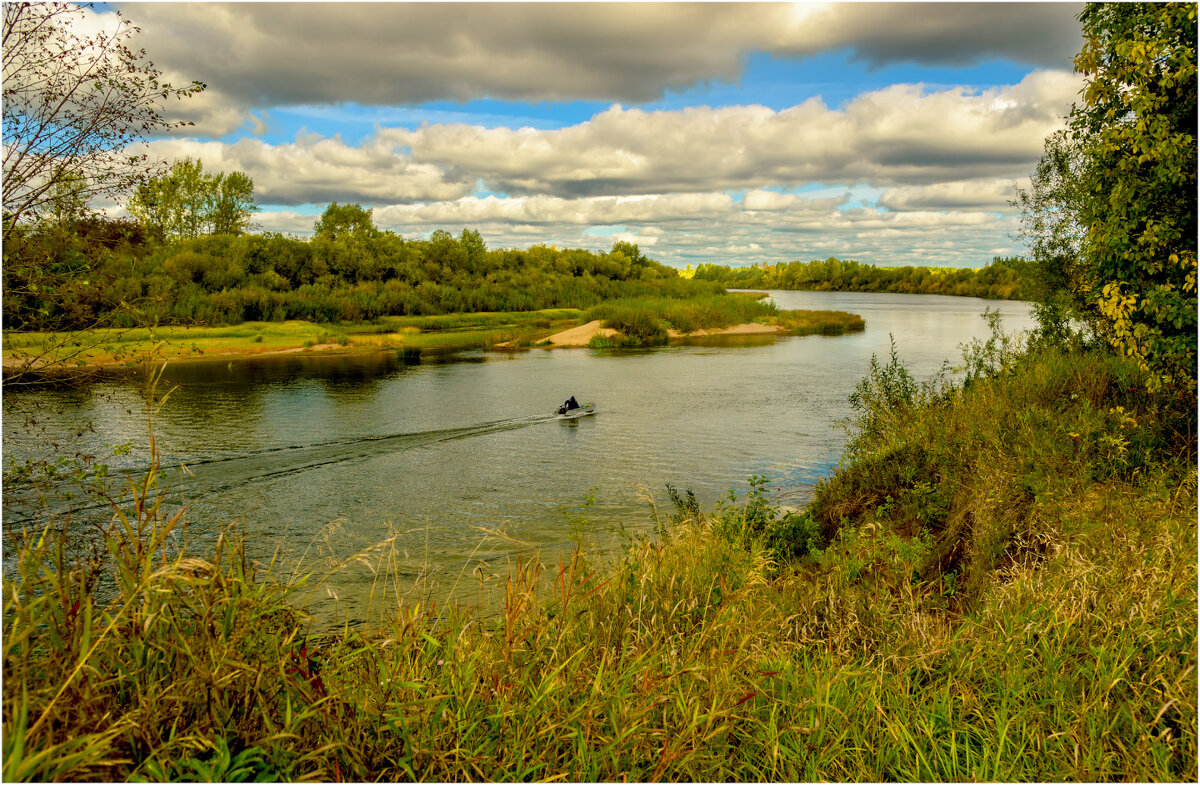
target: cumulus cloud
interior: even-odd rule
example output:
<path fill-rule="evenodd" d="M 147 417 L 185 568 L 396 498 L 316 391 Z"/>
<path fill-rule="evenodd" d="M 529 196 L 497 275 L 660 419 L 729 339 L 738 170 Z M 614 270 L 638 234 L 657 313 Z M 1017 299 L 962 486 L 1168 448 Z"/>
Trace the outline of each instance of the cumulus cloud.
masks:
<path fill-rule="evenodd" d="M 853 184 L 862 180 L 880 186 L 919 184 L 1024 173 L 1040 157 L 1043 137 L 1057 129 L 1079 88 L 1078 78 L 1066 72 L 1035 71 L 1017 85 L 974 93 L 963 88 L 928 92 L 918 85 L 897 85 L 861 95 L 841 109 L 832 109 L 816 98 L 779 112 L 762 106 L 701 107 L 651 112 L 614 106 L 583 123 L 559 130 L 488 128 L 458 124 L 382 130 L 381 137 L 409 150 L 416 161 L 468 173 L 502 193 L 548 193 L 565 197 L 593 195 L 732 189 L 815 182 Z"/>
<path fill-rule="evenodd" d="M 997 183 L 1025 176 L 1040 156 L 1043 138 L 1058 128 L 1080 82 L 1064 72 L 1034 72 L 1016 85 L 976 93 L 961 89 L 928 92 L 917 85 L 898 85 L 863 94 L 840 109 L 831 109 L 816 98 L 780 112 L 761 106 L 701 107 L 652 112 L 615 106 L 582 123 L 559 130 L 492 128 L 462 124 L 429 125 L 416 129 L 382 129 L 355 146 L 336 138 L 302 135 L 284 145 L 245 137 L 233 143 L 179 139 L 153 141 L 152 152 L 165 158 L 196 157 L 212 170 L 243 170 L 252 176 L 262 202 L 283 205 L 354 200 L 375 205 L 442 202 L 480 191 L 547 198 L 521 202 L 521 210 L 533 211 L 582 197 L 610 197 L 611 210 L 650 209 L 669 202 L 646 194 L 678 194 L 682 203 L 698 194 L 742 189 L 754 210 L 776 210 L 791 198 L 764 188 L 793 187 L 813 182 L 850 187 L 863 182 L 888 190 L 884 204 L 895 209 L 979 207 L 1004 208 Z M 479 210 L 498 210 L 497 202 L 483 200 Z M 521 219 L 536 224 L 536 213 Z"/>
<path fill-rule="evenodd" d="M 669 263 L 786 261 L 835 255 L 883 264 L 985 263 L 999 249 L 1013 249 L 1012 185 L 1027 175 L 1080 90 L 1081 80 L 1064 69 L 1079 45 L 1077 6 L 1062 4 L 680 4 L 166 3 L 122 5 L 123 12 L 143 28 L 136 45 L 147 49 L 172 82 L 206 81 L 207 92 L 169 108 L 172 116 L 193 121 L 189 137 L 152 141 L 153 153 L 168 159 L 198 157 L 208 169 L 250 173 L 260 202 L 273 208 L 352 201 L 374 207 L 377 224 L 412 237 L 440 228 L 477 227 L 492 245 L 521 247 L 543 241 L 598 249 L 623 236 L 654 248 L 654 256 Z M 1017 84 L 983 90 L 900 84 L 859 95 L 833 107 L 817 97 L 781 110 L 751 105 L 648 111 L 627 106 L 710 81 L 735 82 L 751 52 L 798 58 L 838 51 L 868 63 L 968 64 L 999 58 L 1042 66 Z M 483 97 L 532 101 L 599 100 L 615 103 L 584 122 L 551 131 L 445 122 L 405 129 L 395 117 L 426 101 Z M 271 107 L 307 107 L 316 113 L 341 111 L 375 106 L 377 129 L 360 143 L 302 133 L 288 143 L 197 141 L 245 130 L 261 134 Z M 263 229 L 305 234 L 315 218 L 302 210 L 270 210 L 257 217 Z M 794 192 L 815 183 L 825 187 L 817 193 Z"/>
<path fill-rule="evenodd" d="M 1001 57 L 1041 66 L 1066 67 L 1079 45 L 1076 4 L 948 3 L 926 4 L 646 3 L 126 3 L 120 9 L 143 29 L 139 41 L 168 72 L 202 80 L 230 109 L 348 102 L 380 106 L 488 97 L 532 101 L 585 99 L 634 103 L 658 99 L 665 93 L 711 81 L 736 82 L 751 51 L 798 58 L 842 49 L 875 65 L 899 62 L 961 65 Z"/>
<path fill-rule="evenodd" d="M 1025 177 L 1016 179 L 1008 178 L 976 179 L 919 186 L 905 186 L 886 190 L 878 200 L 879 206 L 898 211 L 925 210 L 953 210 L 968 209 L 1005 211 L 1016 197 L 1017 188 L 1029 188 L 1029 179 Z"/>
<path fill-rule="evenodd" d="M 374 210 L 376 224 L 410 238 L 426 237 L 435 229 L 477 228 L 492 247 L 524 247 L 548 241 L 561 246 L 606 250 L 616 239 L 627 239 L 654 250 L 651 255 L 660 261 L 680 266 L 710 261 L 728 264 L 805 260 L 833 255 L 878 264 L 986 264 L 997 252 L 1016 253 L 1012 240 L 1013 219 L 978 210 L 953 211 L 921 210 L 898 212 L 872 208 L 847 208 L 843 200 L 759 191 L 747 194 L 740 203 L 724 193 L 662 195 L 638 198 L 472 197 L 421 205 L 385 206 Z M 293 213 L 260 215 L 264 229 L 305 233 L 311 230 L 312 217 L 301 218 Z"/>
<path fill-rule="evenodd" d="M 474 180 L 451 176 L 445 169 L 432 164 L 417 162 L 397 151 L 393 145 L 380 138 L 371 139 L 358 146 L 346 145 L 341 139 L 306 135 L 288 144 L 273 145 L 254 139 L 244 138 L 230 144 L 213 141 L 177 140 L 158 140 L 149 144 L 153 154 L 168 160 L 196 158 L 210 171 L 244 171 L 253 178 L 258 201 L 269 204 L 294 205 L 316 202 L 363 202 L 373 204 L 456 198 L 470 193 Z"/>

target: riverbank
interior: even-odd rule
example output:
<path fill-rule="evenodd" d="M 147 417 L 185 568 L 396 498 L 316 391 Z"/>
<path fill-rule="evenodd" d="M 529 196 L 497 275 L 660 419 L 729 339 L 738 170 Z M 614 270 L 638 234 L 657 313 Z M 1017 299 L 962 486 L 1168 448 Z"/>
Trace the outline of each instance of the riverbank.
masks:
<path fill-rule="evenodd" d="M 586 312 L 575 309 L 553 309 L 545 311 L 513 313 L 456 314 L 431 317 L 387 317 L 371 322 L 326 325 L 296 320 L 285 322 L 251 322 L 229 327 L 176 326 L 67 333 L 4 333 L 3 371 L 8 374 L 108 370 L 138 366 L 148 361 L 236 360 L 290 354 L 395 350 L 405 352 L 449 352 L 473 349 L 573 348 L 591 346 L 597 337 L 619 343 L 628 342 L 620 330 L 605 326 L 605 319 L 594 319 L 579 325 Z M 725 327 L 702 327 L 686 331 L 670 327 L 659 328 L 667 341 L 726 335 L 838 334 L 864 328 L 862 319 L 850 313 L 814 311 L 780 311 L 770 316 L 773 323 L 751 322 Z"/>
<path fill-rule="evenodd" d="M 1146 393 L 1135 367 L 1111 355 L 1048 351 L 1018 357 L 983 346 L 970 388 L 921 389 L 894 358 L 879 362 L 859 387 L 857 437 L 804 514 L 784 514 L 759 485 L 744 504 L 703 511 L 687 493 L 673 493 L 673 509 L 652 510 L 660 537 L 634 542 L 615 564 L 592 559 L 585 548 L 560 564 L 526 563 L 498 580 L 500 616 L 480 619 L 465 609 L 403 604 L 377 629 L 346 628 L 319 636 L 292 603 L 301 589 L 247 563 L 232 533 L 210 554 L 168 552 L 172 520 L 160 515 L 153 494 L 128 512 L 142 535 L 136 544 L 114 528 L 111 541 L 121 595 L 100 602 L 86 565 L 58 566 L 55 538 L 31 539 L 17 569 L 4 572 L 5 780 L 310 779 L 818 781 L 1195 781 L 1197 771 L 1195 400 Z M 362 555 L 387 562 L 386 541 Z"/>

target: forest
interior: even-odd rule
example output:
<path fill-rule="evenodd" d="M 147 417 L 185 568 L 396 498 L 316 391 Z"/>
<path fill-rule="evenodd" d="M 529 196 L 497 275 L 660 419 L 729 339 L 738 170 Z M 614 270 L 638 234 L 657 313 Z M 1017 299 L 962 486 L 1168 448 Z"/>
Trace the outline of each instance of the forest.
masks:
<path fill-rule="evenodd" d="M 1021 257 L 996 257 L 991 263 L 980 269 L 915 266 L 892 267 L 878 266 L 830 257 L 823 261 L 781 263 L 738 268 L 709 264 L 699 264 L 695 274 L 696 279 L 716 282 L 726 287 L 794 290 L 878 292 L 964 296 L 992 299 L 1027 299 L 1030 293 L 1026 276 L 1027 264 Z"/>
<path fill-rule="evenodd" d="M 158 239 L 150 228 L 134 220 L 91 217 L 19 228 L 5 239 L 4 314 L 8 330 L 80 330 L 102 322 L 118 327 L 176 324 L 234 325 L 247 321 L 363 321 L 385 316 L 536 310 L 550 308 L 586 308 L 608 299 L 646 295 L 679 299 L 720 293 L 720 283 L 682 279 L 674 269 L 647 258 L 634 243 L 618 242 L 606 253 L 538 245 L 526 250 L 489 250 L 479 232 L 465 228 L 458 237 L 436 230 L 428 240 L 409 240 L 374 227 L 369 208 L 333 203 L 310 240 L 278 234 L 201 234 Z M 341 221 L 323 220 L 337 214 Z"/>
<path fill-rule="evenodd" d="M 183 324 L 226 326 L 251 321 L 360 322 L 391 316 L 530 311 L 552 308 L 586 309 L 608 300 L 638 297 L 689 299 L 718 295 L 726 288 L 790 289 L 938 294 L 1004 299 L 1021 299 L 1023 260 L 999 258 L 980 270 L 919 267 L 886 268 L 835 259 L 735 268 L 702 263 L 691 280 L 644 255 L 636 244 L 620 241 L 604 252 L 539 245 L 526 249 L 490 249 L 478 231 L 464 228 L 458 237 L 439 229 L 427 240 L 409 240 L 374 226 L 369 208 L 331 203 L 309 239 L 275 233 L 201 233 L 207 221 L 182 219 L 111 219 L 99 216 L 46 220 L 10 231 L 4 250 L 4 314 L 7 327 L 18 331 L 79 330 L 102 324 L 119 327 Z M 191 232 L 163 231 L 171 225 L 192 227 Z"/>

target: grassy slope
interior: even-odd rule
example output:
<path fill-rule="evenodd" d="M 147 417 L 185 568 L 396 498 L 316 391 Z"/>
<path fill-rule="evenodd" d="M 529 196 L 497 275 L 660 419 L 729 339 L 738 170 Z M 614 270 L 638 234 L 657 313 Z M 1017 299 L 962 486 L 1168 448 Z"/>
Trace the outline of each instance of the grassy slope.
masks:
<path fill-rule="evenodd" d="M 704 515 L 680 496 L 657 541 L 636 543 L 617 565 L 591 564 L 583 552 L 568 565 L 520 570 L 507 579 L 502 616 L 481 623 L 464 614 L 401 607 L 382 630 L 305 638 L 303 618 L 288 609 L 284 592 L 250 576 L 233 542 L 204 560 L 162 562 L 149 548 L 114 547 L 128 586 L 121 598 L 101 607 L 83 587 L 86 572 L 57 572 L 51 539 L 29 554 L 22 588 L 5 572 L 5 778 L 280 777 L 288 779 L 851 780 L 1196 780 L 1196 496 L 1194 400 L 1148 399 L 1127 364 L 1103 355 L 1046 353 L 1019 362 L 1003 352 L 982 352 L 977 377 L 965 392 L 924 393 L 892 362 L 877 366 L 858 392 L 863 427 L 837 474 L 821 487 L 808 515 L 781 518 L 763 495 Z M 141 517 L 146 533 L 166 529 L 149 504 Z"/>

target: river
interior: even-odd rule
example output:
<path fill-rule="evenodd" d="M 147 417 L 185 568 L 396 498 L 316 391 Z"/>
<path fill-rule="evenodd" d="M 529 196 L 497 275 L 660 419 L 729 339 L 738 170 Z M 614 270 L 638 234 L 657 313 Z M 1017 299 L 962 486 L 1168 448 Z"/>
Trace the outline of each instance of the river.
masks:
<path fill-rule="evenodd" d="M 625 535 L 640 536 L 654 530 L 652 498 L 661 516 L 670 511 L 665 484 L 693 490 L 707 510 L 731 491 L 741 498 L 752 475 L 765 476 L 777 502 L 798 507 L 836 464 L 848 433 L 837 424 L 852 414 L 847 398 L 867 370 L 873 353 L 886 360 L 892 334 L 902 359 L 919 380 L 960 358 L 959 344 L 987 334 L 983 309 L 1000 309 L 1007 331 L 1031 327 L 1027 304 L 938 296 L 777 291 L 769 294 L 783 308 L 846 310 L 864 316 L 866 331 L 840 337 L 755 337 L 637 351 L 547 350 L 466 353 L 450 361 L 402 362 L 394 352 L 368 355 L 267 358 L 168 365 L 158 392 L 175 387 L 153 421 L 169 510 L 186 501 L 187 547 L 202 554 L 225 524 L 236 522 L 245 533 L 250 554 L 264 561 L 276 553 L 284 573 L 344 563 L 311 599 L 316 613 L 359 621 L 371 615 L 367 598 L 385 584 L 428 597 L 472 600 L 477 576 L 501 576 L 508 561 L 538 552 L 551 564 L 583 536 L 600 552 L 614 553 Z M 80 388 L 6 392 L 3 399 L 4 464 L 45 453 L 51 442 L 85 453 L 104 454 L 109 445 L 133 442 L 134 452 L 108 461 L 117 469 L 136 472 L 148 459 L 147 393 L 139 378 L 98 381 Z M 6 562 L 16 532 L 46 519 L 45 507 L 5 488 L 4 515 Z M 597 415 L 564 422 L 549 413 L 569 395 L 597 404 Z M 74 509 L 71 525 L 81 529 L 104 509 Z M 50 501 L 51 514 L 65 515 L 65 501 Z M 370 559 L 351 558 L 367 549 Z"/>

